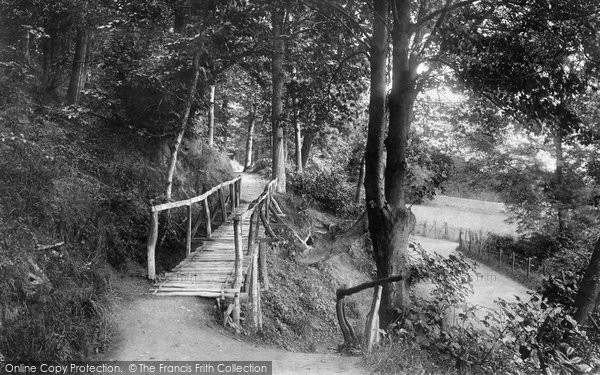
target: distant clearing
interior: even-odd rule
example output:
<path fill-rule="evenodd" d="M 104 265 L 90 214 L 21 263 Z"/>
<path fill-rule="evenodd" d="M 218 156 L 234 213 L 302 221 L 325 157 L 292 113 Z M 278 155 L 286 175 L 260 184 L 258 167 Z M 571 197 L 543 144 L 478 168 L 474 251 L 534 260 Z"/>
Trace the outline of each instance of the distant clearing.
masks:
<path fill-rule="evenodd" d="M 508 218 L 504 204 L 496 202 L 474 200 L 438 195 L 433 201 L 420 205 L 416 205 L 412 206 L 412 210 L 416 216 L 417 220 L 417 228 L 427 221 L 427 225 L 432 225 L 435 221 L 439 227 L 447 223 L 450 228 L 462 228 L 474 230 L 508 235 L 516 233 L 516 227 L 512 224 L 505 222 Z"/>

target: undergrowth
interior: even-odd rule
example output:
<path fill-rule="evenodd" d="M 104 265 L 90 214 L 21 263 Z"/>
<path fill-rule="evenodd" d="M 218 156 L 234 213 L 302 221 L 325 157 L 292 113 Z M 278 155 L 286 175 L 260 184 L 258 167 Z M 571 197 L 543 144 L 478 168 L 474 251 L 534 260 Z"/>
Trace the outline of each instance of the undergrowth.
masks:
<path fill-rule="evenodd" d="M 8 360 L 65 360 L 82 359 L 104 348 L 111 337 L 111 324 L 108 313 L 112 304 L 111 281 L 115 272 L 129 261 L 145 262 L 145 244 L 149 221 L 148 208 L 151 201 L 162 201 L 166 171 L 165 156 L 160 154 L 166 141 L 141 134 L 129 127 L 97 119 L 78 108 L 61 106 L 51 102 L 40 102 L 31 88 L 36 84 L 29 81 L 27 71 L 15 71 L 16 67 L 0 64 L 0 86 L 6 94 L 0 101 L 0 203 L 0 356 Z M 174 200 L 196 195 L 233 175 L 226 157 L 198 141 L 184 143 L 174 183 Z M 186 213 L 174 210 L 169 219 L 161 222 L 160 261 L 167 265 L 180 252 L 181 224 Z M 41 245 L 61 244 L 55 248 L 38 250 Z"/>

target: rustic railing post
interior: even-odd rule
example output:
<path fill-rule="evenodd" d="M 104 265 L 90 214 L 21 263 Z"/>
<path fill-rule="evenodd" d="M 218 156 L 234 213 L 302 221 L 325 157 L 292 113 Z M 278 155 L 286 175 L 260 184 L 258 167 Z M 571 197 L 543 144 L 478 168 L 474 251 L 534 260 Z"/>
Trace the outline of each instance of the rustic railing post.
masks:
<path fill-rule="evenodd" d="M 241 177 L 237 180 L 236 185 L 237 189 L 236 190 L 236 207 L 240 205 L 241 198 L 241 194 L 242 182 Z"/>
<path fill-rule="evenodd" d="M 248 232 L 248 243 L 247 250 L 248 254 L 250 254 L 252 245 L 254 243 L 255 239 L 254 234 L 255 234 L 254 225 L 255 227 L 255 222 L 254 218 L 257 211 L 253 211 L 250 217 L 250 220 Z"/>
<path fill-rule="evenodd" d="M 235 259 L 235 277 L 234 281 L 233 288 L 238 291 L 241 287 L 243 274 L 242 265 L 243 267 L 243 249 L 241 227 L 241 219 L 237 216 L 233 218 L 234 230 L 234 237 Z"/>
<path fill-rule="evenodd" d="M 515 253 L 513 252 L 511 253 L 512 259 L 512 265 L 511 267 L 513 272 L 514 272 L 515 266 Z"/>
<path fill-rule="evenodd" d="M 252 311 L 252 321 L 258 332 L 259 318 L 259 299 L 258 294 L 260 289 L 258 279 L 258 254 L 259 253 L 255 252 L 252 257 L 251 263 L 252 271 L 251 269 L 252 274 L 251 281 L 252 286 L 250 291 L 251 295 Z"/>
<path fill-rule="evenodd" d="M 227 216 L 225 200 L 225 199 L 222 187 L 221 189 L 220 187 L 218 190 L 218 198 L 220 202 L 220 205 L 222 213 L 222 224 L 226 222 L 227 220 Z"/>
<path fill-rule="evenodd" d="M 235 325 L 239 326 L 240 324 L 240 302 L 239 297 L 240 293 L 241 292 L 237 291 L 234 294 L 233 305 L 234 305 L 232 313 L 232 319 Z"/>
<path fill-rule="evenodd" d="M 230 204 L 230 212 L 233 213 L 233 212 L 236 207 L 235 187 L 235 186 L 235 182 L 229 185 Z"/>
<path fill-rule="evenodd" d="M 148 238 L 147 247 L 147 267 L 148 279 L 155 280 L 155 252 L 156 244 L 158 236 L 158 218 L 159 212 L 154 210 L 151 214 L 151 220 Z"/>
<path fill-rule="evenodd" d="M 192 212 L 192 204 L 190 203 L 187 207 L 187 215 L 188 213 L 187 222 L 186 244 L 186 257 L 188 257 L 191 255 L 192 239 L 192 219 L 193 221 Z"/>
<path fill-rule="evenodd" d="M 373 344 L 379 342 L 379 312 L 380 302 L 383 288 L 380 284 L 374 288 L 373 299 L 370 312 L 367 318 L 367 323 L 365 329 L 366 349 L 368 353 L 372 350 Z"/>
<path fill-rule="evenodd" d="M 209 239 L 211 238 L 212 231 L 211 218 L 211 214 L 208 200 L 208 196 L 203 202 L 204 202 L 204 208 L 206 219 L 206 238 Z"/>
<path fill-rule="evenodd" d="M 531 265 L 531 259 L 529 256 L 527 259 L 528 266 L 527 264 L 527 279 L 531 278 L 530 277 Z"/>
<path fill-rule="evenodd" d="M 500 248 L 499 251 L 499 263 L 502 264 L 502 248 Z"/>

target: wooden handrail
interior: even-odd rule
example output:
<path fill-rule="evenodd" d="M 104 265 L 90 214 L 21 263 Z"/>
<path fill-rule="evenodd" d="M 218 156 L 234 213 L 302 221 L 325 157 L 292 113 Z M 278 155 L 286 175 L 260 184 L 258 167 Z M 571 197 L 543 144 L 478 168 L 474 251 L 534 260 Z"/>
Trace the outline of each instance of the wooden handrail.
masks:
<path fill-rule="evenodd" d="M 196 203 L 204 200 L 224 187 L 234 184 L 238 181 L 241 180 L 241 176 L 237 176 L 237 177 L 231 180 L 222 183 L 214 187 L 202 194 L 198 196 L 184 200 L 177 201 L 173 202 L 169 202 L 157 205 L 151 206 L 151 212 L 159 212 L 165 210 L 171 209 L 184 206 L 188 206 L 194 203 Z M 237 202 L 239 202 L 239 199 L 236 195 Z"/>
<path fill-rule="evenodd" d="M 223 222 L 225 222 L 227 216 L 223 188 L 229 186 L 231 212 L 233 213 L 239 204 L 241 193 L 241 175 L 235 178 L 217 185 L 206 192 L 198 196 L 189 199 L 155 205 L 150 207 L 151 221 L 147 244 L 147 271 L 149 280 L 154 280 L 156 276 L 155 271 L 155 250 L 158 237 L 158 228 L 159 212 L 162 211 L 180 207 L 187 207 L 187 223 L 186 246 L 186 256 L 191 255 L 192 241 L 192 237 L 198 226 L 192 227 L 192 204 L 200 202 L 204 202 L 204 210 L 207 221 L 206 226 L 206 237 L 210 238 L 212 230 L 211 217 L 210 210 L 208 206 L 208 197 L 218 192 L 220 206 L 223 217 Z"/>

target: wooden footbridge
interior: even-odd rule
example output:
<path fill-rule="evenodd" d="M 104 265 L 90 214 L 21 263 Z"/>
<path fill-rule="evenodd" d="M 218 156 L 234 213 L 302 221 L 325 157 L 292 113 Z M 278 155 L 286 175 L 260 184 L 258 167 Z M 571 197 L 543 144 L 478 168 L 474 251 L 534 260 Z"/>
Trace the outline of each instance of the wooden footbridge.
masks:
<path fill-rule="evenodd" d="M 159 296 L 194 296 L 216 298 L 220 301 L 232 301 L 226 313 L 226 321 L 230 314 L 233 322 L 239 324 L 240 299 L 249 299 L 253 309 L 252 316 L 257 328 L 262 325 L 260 310 L 260 282 L 264 282 L 266 273 L 266 252 L 261 243 L 277 241 L 269 223 L 273 219 L 278 220 L 282 212 L 272 195 L 278 180 L 273 180 L 268 183 L 261 183 L 254 175 L 241 175 L 231 180 L 224 182 L 201 195 L 185 200 L 151 206 L 151 224 L 147 243 L 148 278 L 155 281 L 153 293 Z M 186 229 L 186 258 L 170 272 L 157 276 L 155 270 L 155 255 L 159 223 L 159 215 L 161 211 L 176 209 L 185 206 L 187 210 Z M 205 226 L 204 236 L 196 236 L 202 223 Z M 220 218 L 219 227 L 213 231 L 218 216 Z"/>

